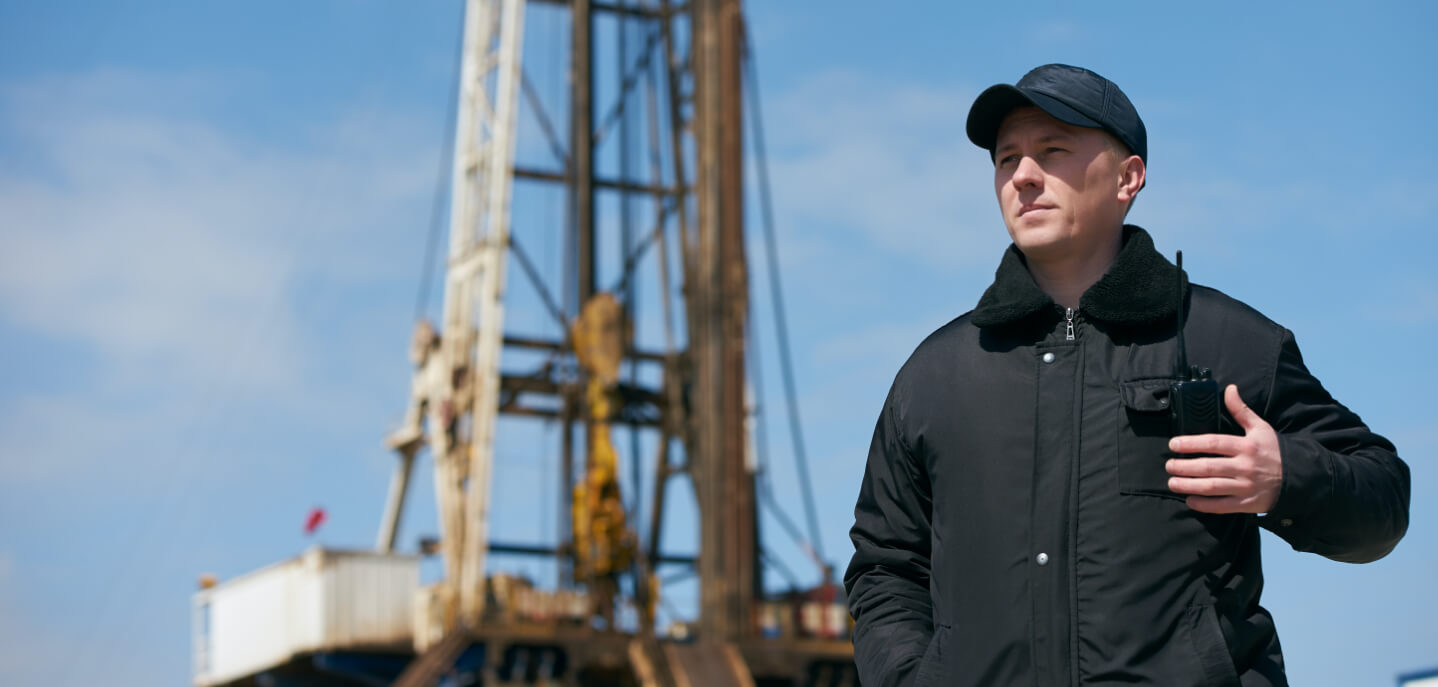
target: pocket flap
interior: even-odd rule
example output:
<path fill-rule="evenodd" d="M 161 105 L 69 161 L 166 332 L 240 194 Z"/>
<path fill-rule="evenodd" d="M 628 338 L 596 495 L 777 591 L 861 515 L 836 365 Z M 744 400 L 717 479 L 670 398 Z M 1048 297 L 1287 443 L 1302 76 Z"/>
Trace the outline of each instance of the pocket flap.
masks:
<path fill-rule="evenodd" d="M 1142 412 L 1165 412 L 1169 411 L 1170 380 L 1166 378 L 1159 379 L 1145 379 L 1120 382 L 1120 392 L 1122 401 L 1126 407 L 1132 410 Z"/>

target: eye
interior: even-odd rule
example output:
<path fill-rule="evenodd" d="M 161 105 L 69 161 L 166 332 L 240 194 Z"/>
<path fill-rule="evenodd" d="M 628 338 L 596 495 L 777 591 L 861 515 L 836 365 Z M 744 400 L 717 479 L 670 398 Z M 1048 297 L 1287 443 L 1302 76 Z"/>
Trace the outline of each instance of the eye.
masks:
<path fill-rule="evenodd" d="M 998 167 L 1004 167 L 1016 164 L 1020 156 L 1016 154 L 1009 154 L 999 159 L 997 163 Z"/>
<path fill-rule="evenodd" d="M 1067 152 L 1064 148 L 1056 146 L 1051 146 L 1045 149 L 1045 151 L 1048 154 L 1056 153 Z"/>

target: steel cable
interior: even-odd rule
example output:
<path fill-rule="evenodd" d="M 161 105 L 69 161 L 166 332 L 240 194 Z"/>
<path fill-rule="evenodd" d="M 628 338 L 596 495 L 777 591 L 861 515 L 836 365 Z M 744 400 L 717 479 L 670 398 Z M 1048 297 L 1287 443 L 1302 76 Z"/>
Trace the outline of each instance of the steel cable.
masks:
<path fill-rule="evenodd" d="M 450 182 L 449 176 L 452 171 L 454 142 L 456 137 L 458 96 L 462 86 L 451 88 L 448 112 L 443 138 L 438 175 L 430 216 L 430 227 L 422 260 L 420 284 L 416 300 L 414 320 L 418 323 L 428 309 L 436 259 L 435 255 L 442 226 Z M 463 32 L 465 23 L 462 19 L 458 24 L 460 28 L 456 42 L 454 70 L 449 83 L 456 86 L 459 81 L 460 67 L 463 57 Z"/>
<path fill-rule="evenodd" d="M 764 141 L 762 119 L 758 102 L 758 85 L 754 57 L 747 30 L 742 35 L 744 82 L 748 92 L 745 99 L 749 103 L 761 205 L 771 297 L 783 379 L 787 401 L 791 436 L 804 504 L 811 543 L 818 557 L 825 560 L 822 547 L 817 514 L 800 420 L 797 394 L 780 279 L 766 151 Z"/>

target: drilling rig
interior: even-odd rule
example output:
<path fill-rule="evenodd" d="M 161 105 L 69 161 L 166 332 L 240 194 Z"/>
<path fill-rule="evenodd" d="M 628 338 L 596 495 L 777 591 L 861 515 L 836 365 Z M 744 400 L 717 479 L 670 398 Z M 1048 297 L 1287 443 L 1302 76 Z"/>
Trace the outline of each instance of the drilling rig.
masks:
<path fill-rule="evenodd" d="M 845 612 L 829 566 L 807 547 L 820 572 L 818 586 L 777 596 L 766 594 L 752 431 L 750 280 L 745 237 L 745 93 L 748 46 L 740 0 L 467 0 L 456 103 L 442 314 L 438 323 L 416 322 L 409 356 L 415 373 L 403 422 L 386 440 L 397 460 L 374 552 L 310 551 L 300 558 L 202 591 L 196 598 L 196 684 L 392 684 L 407 687 L 470 684 L 626 685 L 693 687 L 704 685 L 857 685 Z M 562 533 L 554 544 L 514 544 L 491 537 L 504 524 L 490 519 L 500 418 L 557 425 Z M 245 662 L 225 644 L 262 620 L 240 618 L 280 569 L 324 599 L 311 632 L 238 671 L 216 666 Z M 526 9 L 569 13 L 567 135 L 560 136 L 523 63 Z M 395 552 L 414 473 L 425 451 L 432 458 L 439 536 L 420 547 L 443 558 L 443 577 L 420 588 L 416 556 Z M 688 483 L 697 507 L 697 555 L 675 555 L 662 547 L 670 491 Z M 617 433 L 646 434 L 654 452 L 649 494 L 623 494 Z M 563 204 L 563 222 L 512 232 L 517 185 L 550 188 Z M 662 569 L 689 569 L 700 583 L 695 619 L 661 626 L 657 609 L 667 598 Z M 506 334 L 507 291 L 529 288 L 552 324 L 552 337 Z M 555 589 L 541 589 L 531 580 L 487 572 L 489 554 L 547 558 L 561 572 Z M 548 232 L 565 247 L 562 285 L 548 283 L 527 248 L 536 233 Z M 540 161 L 516 154 L 521 120 L 533 124 Z M 638 346 L 633 332 L 639 322 L 662 327 L 663 349 Z M 334 619 L 336 609 L 368 608 L 358 631 Z M 635 296 L 641 269 L 656 286 L 647 301 Z M 600 26 L 617 29 L 618 38 L 597 49 Z M 598 52 L 613 53 L 618 70 L 599 69 Z M 634 506 L 647 497 L 649 519 L 642 528 Z M 535 362 L 531 369 L 514 370 L 510 359 Z"/>

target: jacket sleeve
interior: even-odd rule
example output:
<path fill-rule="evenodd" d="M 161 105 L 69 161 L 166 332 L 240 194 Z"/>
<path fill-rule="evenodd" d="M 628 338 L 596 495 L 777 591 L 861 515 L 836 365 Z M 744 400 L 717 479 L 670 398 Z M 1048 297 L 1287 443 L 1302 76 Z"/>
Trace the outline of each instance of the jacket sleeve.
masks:
<path fill-rule="evenodd" d="M 910 450 L 901 433 L 895 406 L 896 394 L 892 389 L 875 427 L 855 511 L 855 522 L 850 532 L 855 551 L 844 578 L 850 610 L 854 620 L 854 656 L 861 683 L 867 687 L 912 685 L 933 633 L 932 605 L 929 591 L 931 494 L 926 471 Z"/>
<path fill-rule="evenodd" d="M 1388 440 L 1370 431 L 1358 416 L 1334 400 L 1306 368 L 1291 332 L 1284 330 L 1275 374 L 1264 417 L 1278 433 L 1284 480 L 1277 503 L 1259 522 L 1289 543 L 1295 550 L 1316 553 L 1335 560 L 1358 563 L 1374 561 L 1388 554 L 1404 535 L 1409 522 L 1410 472 Z"/>

